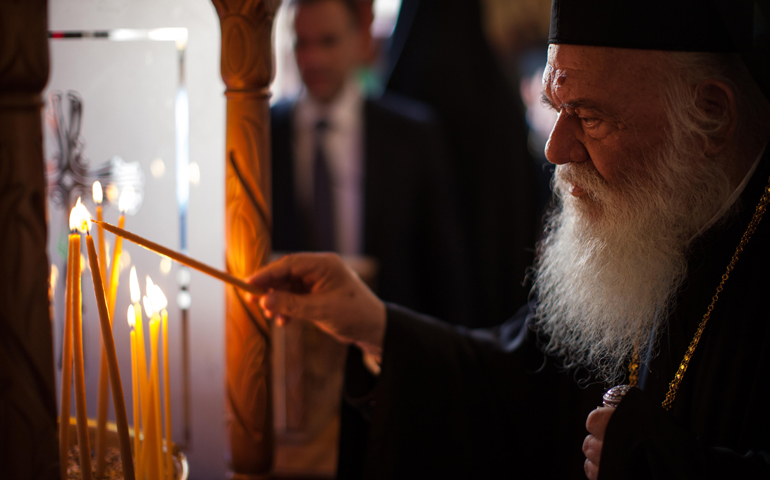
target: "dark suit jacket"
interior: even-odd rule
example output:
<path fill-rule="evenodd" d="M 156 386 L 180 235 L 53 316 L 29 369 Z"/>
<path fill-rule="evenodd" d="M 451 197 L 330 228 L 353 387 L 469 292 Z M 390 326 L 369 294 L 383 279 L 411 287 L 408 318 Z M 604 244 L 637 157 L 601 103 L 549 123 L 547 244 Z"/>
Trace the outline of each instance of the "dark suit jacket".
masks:
<path fill-rule="evenodd" d="M 459 261 L 464 246 L 457 222 L 452 180 L 445 160 L 443 139 L 430 111 L 420 104 L 395 96 L 386 95 L 376 100 L 367 99 L 364 103 L 364 178 L 363 253 L 375 257 L 379 262 L 377 292 L 383 300 L 396 301 L 420 310 L 429 312 L 451 321 L 467 318 L 466 300 L 461 286 L 466 266 Z M 295 195 L 293 147 L 293 121 L 294 101 L 277 103 L 271 110 L 273 206 L 274 217 L 273 248 L 277 251 L 304 251 L 312 249 Z"/>

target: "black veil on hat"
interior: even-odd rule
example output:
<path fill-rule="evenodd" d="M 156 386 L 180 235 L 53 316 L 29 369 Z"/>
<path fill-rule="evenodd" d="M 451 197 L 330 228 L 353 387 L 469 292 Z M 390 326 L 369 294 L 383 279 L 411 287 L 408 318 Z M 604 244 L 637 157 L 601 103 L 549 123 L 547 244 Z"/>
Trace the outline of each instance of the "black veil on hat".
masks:
<path fill-rule="evenodd" d="M 770 99 L 770 32 L 767 27 L 770 20 L 770 0 L 552 0 L 549 43 L 660 50 L 723 53 L 739 53 L 766 97 Z"/>

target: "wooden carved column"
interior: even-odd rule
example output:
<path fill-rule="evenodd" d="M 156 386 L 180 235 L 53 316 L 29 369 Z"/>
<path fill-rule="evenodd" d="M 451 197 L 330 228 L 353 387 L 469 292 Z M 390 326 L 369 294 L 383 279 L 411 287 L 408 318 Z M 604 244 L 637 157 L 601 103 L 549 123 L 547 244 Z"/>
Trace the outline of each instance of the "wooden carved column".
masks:
<path fill-rule="evenodd" d="M 52 333 L 48 297 L 48 261 L 46 251 L 45 191 L 41 115 L 42 102 L 40 94 L 48 79 L 47 9 L 46 0 L 0 1 L 0 477 L 19 479 L 55 479 L 59 477 Z"/>
<path fill-rule="evenodd" d="M 269 85 L 273 75 L 271 37 L 274 16 L 281 0 L 213 0 L 220 19 L 222 36 L 221 73 L 227 88 L 226 171 L 226 215 L 227 269 L 236 276 L 245 277 L 267 262 L 271 249 L 271 186 L 270 163 Z M 245 301 L 243 293 L 227 286 L 226 312 L 226 395 L 229 448 L 229 465 L 231 478 L 242 479 L 264 478 L 270 473 L 273 463 L 274 443 L 270 373 L 270 343 L 269 328 L 259 309 Z"/>

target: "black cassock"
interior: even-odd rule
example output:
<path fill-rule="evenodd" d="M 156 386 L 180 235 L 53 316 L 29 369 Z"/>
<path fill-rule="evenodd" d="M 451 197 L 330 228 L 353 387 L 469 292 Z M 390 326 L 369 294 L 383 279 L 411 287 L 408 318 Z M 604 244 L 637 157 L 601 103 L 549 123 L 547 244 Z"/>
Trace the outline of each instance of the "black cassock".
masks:
<path fill-rule="evenodd" d="M 584 478 L 582 445 L 587 414 L 599 405 L 606 386 L 591 381 L 585 373 L 560 369 L 557 362 L 541 353 L 536 333 L 529 328 L 528 307 L 497 329 L 478 331 L 455 328 L 389 304 L 382 371 L 378 379 L 367 377 L 354 355 L 349 355 L 345 394 L 361 415 L 357 418 L 345 417 L 341 439 L 340 478 L 394 479 L 413 478 Z M 600 469 L 600 478 L 690 479 L 719 478 L 768 478 L 770 474 L 770 213 L 765 216 L 731 272 L 678 391 L 670 412 L 660 406 L 685 352 L 748 225 L 770 176 L 770 156 L 767 152 L 738 200 L 738 212 L 708 230 L 691 244 L 687 276 L 660 339 L 659 352 L 641 372 L 640 389 L 628 393 L 608 424 Z"/>

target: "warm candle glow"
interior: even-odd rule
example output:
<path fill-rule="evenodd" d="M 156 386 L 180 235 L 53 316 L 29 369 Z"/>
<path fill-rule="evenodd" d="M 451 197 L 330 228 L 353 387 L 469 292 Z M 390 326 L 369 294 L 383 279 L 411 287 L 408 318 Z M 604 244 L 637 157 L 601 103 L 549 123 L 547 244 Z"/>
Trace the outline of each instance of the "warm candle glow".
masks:
<path fill-rule="evenodd" d="M 150 300 L 147 296 L 143 296 L 143 303 L 145 310 L 147 316 L 151 318 L 153 316 L 154 312 L 153 306 L 151 301 Z"/>
<path fill-rule="evenodd" d="M 53 298 L 54 294 L 57 284 L 59 275 L 58 267 L 54 264 L 53 263 L 51 267 L 50 280 L 50 293 Z"/>
<path fill-rule="evenodd" d="M 135 327 L 136 316 L 135 312 L 134 307 L 133 305 L 129 305 L 127 313 L 127 319 L 129 327 L 133 330 Z"/>
<path fill-rule="evenodd" d="M 99 181 L 95 181 L 92 188 L 92 192 L 93 200 L 95 204 L 99 205 L 102 203 L 103 199 L 103 194 L 102 187 Z"/>
<path fill-rule="evenodd" d="M 109 202 L 114 204 L 115 202 L 119 200 L 119 189 L 113 184 L 108 184 L 105 191 L 106 195 L 107 198 Z"/>
<path fill-rule="evenodd" d="M 160 312 L 167 307 L 168 303 L 166 297 L 158 285 L 153 285 L 151 290 L 148 290 L 148 295 L 152 304 L 154 312 Z"/>
<path fill-rule="evenodd" d="M 70 230 L 73 231 L 77 230 L 83 233 L 87 233 L 90 231 L 91 223 L 91 217 L 87 209 L 81 202 L 81 198 L 79 196 L 76 205 L 72 210 L 70 215 L 69 222 Z"/>
<path fill-rule="evenodd" d="M 124 213 L 135 204 L 135 192 L 132 186 L 126 186 L 121 193 L 119 199 L 119 209 L 121 213 Z"/>
<path fill-rule="evenodd" d="M 155 283 L 151 280 L 150 275 L 146 276 L 146 294 L 151 300 L 152 298 L 152 292 L 154 288 Z"/>
<path fill-rule="evenodd" d="M 139 304 L 141 294 L 136 271 L 136 268 L 132 266 L 130 273 L 130 296 L 132 304 Z"/>
<path fill-rule="evenodd" d="M 159 268 L 162 274 L 166 275 L 171 271 L 172 263 L 171 259 L 164 255 L 160 262 L 160 266 Z"/>

